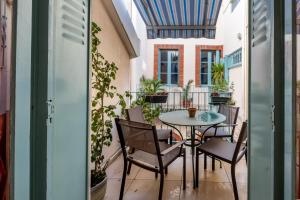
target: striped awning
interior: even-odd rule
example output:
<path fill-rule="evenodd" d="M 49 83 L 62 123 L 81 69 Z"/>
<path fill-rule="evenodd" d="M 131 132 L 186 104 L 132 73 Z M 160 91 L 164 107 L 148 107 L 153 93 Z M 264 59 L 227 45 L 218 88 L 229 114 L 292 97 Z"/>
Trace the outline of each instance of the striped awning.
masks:
<path fill-rule="evenodd" d="M 222 1 L 223 0 L 134 0 L 137 7 L 146 24 L 147 28 L 147 33 L 148 39 L 163 38 L 199 38 L 203 37 L 208 38 L 215 38 L 216 30 L 216 25 Z"/>

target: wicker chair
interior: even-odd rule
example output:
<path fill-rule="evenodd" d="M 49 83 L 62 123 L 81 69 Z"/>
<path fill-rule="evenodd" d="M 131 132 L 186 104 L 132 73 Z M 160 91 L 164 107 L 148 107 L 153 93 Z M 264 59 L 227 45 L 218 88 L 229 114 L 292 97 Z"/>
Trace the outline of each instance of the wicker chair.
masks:
<path fill-rule="evenodd" d="M 235 169 L 236 165 L 241 159 L 245 154 L 246 160 L 247 162 L 247 122 L 244 122 L 242 126 L 240 134 L 237 142 L 236 143 L 232 143 L 228 141 L 223 140 L 219 138 L 213 138 L 196 148 L 196 175 L 197 179 L 196 181 L 196 185 L 198 188 L 199 174 L 199 155 L 202 153 L 206 154 L 228 163 L 231 164 L 231 174 L 234 194 L 235 200 L 239 200 L 235 174 Z"/>
<path fill-rule="evenodd" d="M 164 142 L 159 142 L 157 134 L 156 127 L 149 124 L 142 123 L 119 119 L 117 117 L 115 120 L 118 133 L 122 150 L 124 161 L 124 166 L 121 187 L 119 200 L 123 199 L 124 188 L 126 179 L 126 173 L 129 162 L 140 167 L 160 174 L 160 181 L 159 200 L 162 199 L 164 179 L 164 169 L 179 157 L 183 155 L 183 190 L 186 186 L 186 155 L 185 148 L 183 148 L 184 141 L 179 142 L 173 145 L 172 146 Z M 127 154 L 127 147 L 131 147 L 136 150 L 131 154 Z"/>

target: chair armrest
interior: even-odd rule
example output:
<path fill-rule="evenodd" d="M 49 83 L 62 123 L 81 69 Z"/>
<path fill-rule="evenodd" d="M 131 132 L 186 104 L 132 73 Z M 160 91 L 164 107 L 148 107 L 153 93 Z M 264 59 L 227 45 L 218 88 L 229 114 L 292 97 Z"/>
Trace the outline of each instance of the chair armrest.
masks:
<path fill-rule="evenodd" d="M 185 143 L 185 141 L 181 141 L 177 143 L 168 148 L 161 152 L 162 157 L 163 156 L 167 154 L 177 148 Z"/>

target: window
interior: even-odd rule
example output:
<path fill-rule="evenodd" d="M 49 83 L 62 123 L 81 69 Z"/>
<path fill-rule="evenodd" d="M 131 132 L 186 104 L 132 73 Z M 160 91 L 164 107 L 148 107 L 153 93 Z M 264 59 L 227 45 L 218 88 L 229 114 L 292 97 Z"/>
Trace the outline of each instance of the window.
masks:
<path fill-rule="evenodd" d="M 178 50 L 168 50 L 162 49 L 160 50 L 159 51 L 159 61 L 158 78 L 163 84 L 174 85 L 178 85 L 179 81 L 179 54 Z"/>
<path fill-rule="evenodd" d="M 216 58 L 217 54 L 215 50 L 202 50 L 201 52 L 201 56 L 200 73 L 200 84 L 203 85 L 210 85 L 211 83 L 211 78 L 210 74 L 211 72 L 211 68 L 212 64 L 216 62 L 217 59 Z"/>

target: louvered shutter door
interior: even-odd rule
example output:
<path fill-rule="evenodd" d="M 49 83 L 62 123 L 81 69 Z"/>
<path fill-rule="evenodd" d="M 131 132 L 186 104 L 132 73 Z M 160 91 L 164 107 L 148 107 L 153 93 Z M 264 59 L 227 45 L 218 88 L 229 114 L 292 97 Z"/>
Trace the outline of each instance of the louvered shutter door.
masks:
<path fill-rule="evenodd" d="M 88 41 L 89 19 L 88 15 L 89 0 L 55 0 L 50 1 L 49 52 L 48 95 L 50 102 L 49 108 L 50 122 L 48 119 L 47 176 L 47 199 L 60 200 L 80 200 L 87 199 L 87 164 L 88 160 L 87 156 L 88 132 L 87 126 L 88 118 Z"/>
<path fill-rule="evenodd" d="M 251 200 L 258 199 L 273 199 L 274 167 L 273 169 L 274 153 L 274 136 L 272 124 L 272 106 L 274 102 L 274 90 L 272 81 L 274 80 L 273 69 L 273 40 L 274 36 L 273 31 L 273 20 L 274 16 L 273 11 L 273 0 L 251 0 L 251 43 L 250 58 L 251 62 L 250 73 L 250 94 L 249 92 L 250 100 L 250 128 L 250 168 L 249 179 L 250 189 L 248 193 Z"/>

